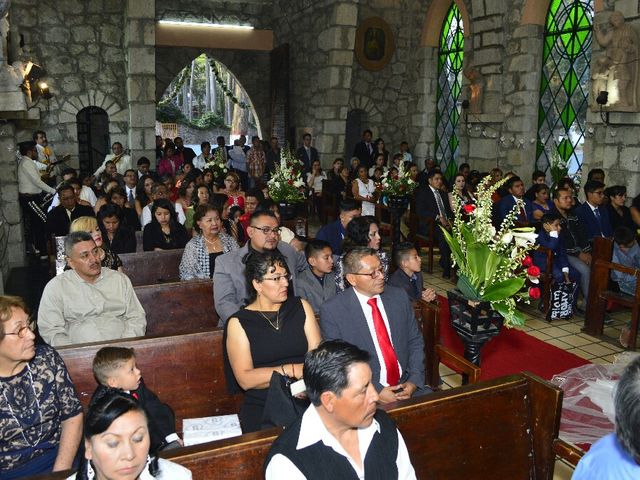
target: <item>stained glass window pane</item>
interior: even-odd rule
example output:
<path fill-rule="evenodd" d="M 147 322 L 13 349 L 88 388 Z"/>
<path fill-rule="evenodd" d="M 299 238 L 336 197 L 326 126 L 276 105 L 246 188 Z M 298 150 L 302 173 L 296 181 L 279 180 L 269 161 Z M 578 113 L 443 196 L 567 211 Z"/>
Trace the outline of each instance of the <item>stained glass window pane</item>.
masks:
<path fill-rule="evenodd" d="M 440 40 L 438 63 L 438 77 L 436 123 L 435 157 L 446 177 L 453 178 L 457 170 L 456 160 L 459 152 L 459 140 L 456 132 L 460 117 L 460 107 L 457 102 L 461 91 L 464 39 L 464 30 L 461 16 L 456 4 L 452 3 L 443 23 Z"/>
<path fill-rule="evenodd" d="M 593 5 L 591 0 L 553 0 L 550 5 L 546 22 L 538 121 L 538 142 L 536 168 L 546 172 L 549 168 L 551 153 L 555 151 L 566 161 L 569 167 L 569 173 L 574 173 L 582 168 L 584 138 L 589 90 L 593 16 Z"/>

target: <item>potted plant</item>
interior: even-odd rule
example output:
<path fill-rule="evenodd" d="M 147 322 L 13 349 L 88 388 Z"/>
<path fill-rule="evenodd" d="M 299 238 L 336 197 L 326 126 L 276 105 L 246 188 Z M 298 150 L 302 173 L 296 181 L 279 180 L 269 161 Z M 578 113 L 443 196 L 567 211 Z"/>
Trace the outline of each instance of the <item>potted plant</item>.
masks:
<path fill-rule="evenodd" d="M 269 195 L 273 200 L 279 204 L 280 213 L 283 219 L 286 220 L 293 218 L 297 209 L 297 205 L 305 201 L 305 184 L 302 178 L 300 170 L 300 164 L 290 150 L 282 147 L 281 154 L 280 164 L 275 166 L 275 170 L 267 184 Z"/>
<path fill-rule="evenodd" d="M 449 292 L 449 299 L 452 324 L 465 344 L 465 356 L 476 364 L 480 363 L 480 350 L 486 341 L 498 334 L 502 324 L 508 327 L 524 324 L 524 315 L 517 308 L 516 302 L 540 298 L 540 289 L 536 286 L 541 271 L 533 265 L 528 253 L 534 246 L 536 235 L 533 228 L 513 228 L 523 201 L 518 200 L 497 231 L 492 222 L 492 193 L 504 183 L 506 179 L 492 185 L 487 177 L 478 187 L 476 205 L 461 205 L 462 200 L 454 193 L 454 216 L 451 232 L 442 228 L 445 238 L 451 250 L 452 261 L 458 268 L 457 291 Z"/>

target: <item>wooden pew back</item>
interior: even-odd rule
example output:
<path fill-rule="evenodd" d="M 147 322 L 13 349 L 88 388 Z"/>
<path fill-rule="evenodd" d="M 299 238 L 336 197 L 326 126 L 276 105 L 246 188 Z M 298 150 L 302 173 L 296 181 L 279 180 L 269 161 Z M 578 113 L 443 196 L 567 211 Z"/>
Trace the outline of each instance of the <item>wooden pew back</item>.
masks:
<path fill-rule="evenodd" d="M 210 279 L 181 282 L 175 282 L 152 285 L 134 286 L 135 292 L 146 313 L 147 327 L 146 336 L 186 334 L 210 330 L 217 326 L 219 319 L 214 307 L 213 294 L 213 284 Z"/>
<path fill-rule="evenodd" d="M 503 478 L 508 479 L 552 479 L 555 461 L 554 442 L 558 435 L 562 396 L 561 390 L 538 378 L 527 374 L 520 374 L 434 394 L 391 405 L 388 412 L 397 424 L 406 442 L 410 457 L 418 477 L 439 480 Z M 213 472 L 220 478 L 233 478 L 237 480 L 262 478 L 262 466 L 271 445 L 279 432 L 277 428 L 243 436 L 167 452 L 163 456 L 190 469 L 195 478 L 211 478 Z"/>
<path fill-rule="evenodd" d="M 135 349 L 137 366 L 141 370 L 146 386 L 173 408 L 176 416 L 176 427 L 180 432 L 182 428 L 182 419 L 234 413 L 239 411 L 241 396 L 228 394 L 224 373 L 222 343 L 222 329 L 213 329 L 209 331 L 181 335 L 158 337 L 142 337 L 111 342 L 85 344 L 80 346 L 63 347 L 58 350 L 66 364 L 83 406 L 86 408 L 97 385 L 92 372 L 92 362 L 96 352 L 101 348 L 108 345 Z"/>
<path fill-rule="evenodd" d="M 123 271 L 131 280 L 133 286 L 159 284 L 157 283 L 175 282 L 180 281 L 179 270 L 179 266 L 182 257 L 183 249 L 176 249 L 174 250 L 169 250 L 135 253 L 120 254 L 119 256 L 123 264 Z"/>

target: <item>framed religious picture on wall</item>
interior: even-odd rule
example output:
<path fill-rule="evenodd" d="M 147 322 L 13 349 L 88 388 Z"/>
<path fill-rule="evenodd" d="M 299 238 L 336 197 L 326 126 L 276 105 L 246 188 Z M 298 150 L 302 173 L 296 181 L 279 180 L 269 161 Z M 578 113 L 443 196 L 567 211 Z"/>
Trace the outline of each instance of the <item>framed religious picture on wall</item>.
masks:
<path fill-rule="evenodd" d="M 388 64 L 395 49 L 395 43 L 393 34 L 389 25 L 381 17 L 371 17 L 364 20 L 358 27 L 356 32 L 355 51 L 356 57 L 358 61 L 366 70 L 373 71 L 377 71 L 381 70 Z"/>

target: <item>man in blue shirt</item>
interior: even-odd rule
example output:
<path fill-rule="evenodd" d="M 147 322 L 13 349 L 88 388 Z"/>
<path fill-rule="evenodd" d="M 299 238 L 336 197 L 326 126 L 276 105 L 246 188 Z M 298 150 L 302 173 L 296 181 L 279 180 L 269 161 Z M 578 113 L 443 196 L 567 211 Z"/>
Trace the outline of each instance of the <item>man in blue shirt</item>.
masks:
<path fill-rule="evenodd" d="M 342 242 L 346 233 L 346 227 L 353 218 L 361 216 L 361 208 L 358 202 L 352 199 L 346 199 L 340 202 L 339 211 L 339 218 L 333 222 L 326 225 L 321 228 L 316 235 L 316 239 L 325 241 L 330 244 L 332 250 L 334 255 L 340 255 L 342 252 Z"/>
<path fill-rule="evenodd" d="M 633 361 L 629 364 L 620 379 L 615 394 L 615 417 L 616 431 L 604 437 L 594 444 L 589 451 L 580 461 L 571 480 L 628 480 L 640 478 L 640 356 Z"/>

